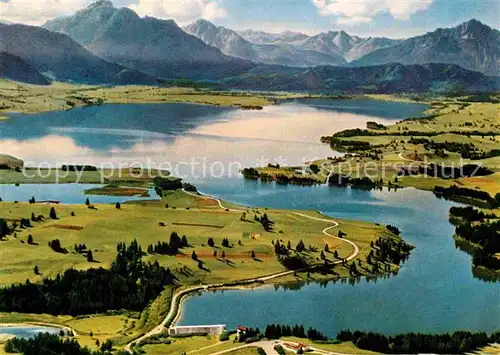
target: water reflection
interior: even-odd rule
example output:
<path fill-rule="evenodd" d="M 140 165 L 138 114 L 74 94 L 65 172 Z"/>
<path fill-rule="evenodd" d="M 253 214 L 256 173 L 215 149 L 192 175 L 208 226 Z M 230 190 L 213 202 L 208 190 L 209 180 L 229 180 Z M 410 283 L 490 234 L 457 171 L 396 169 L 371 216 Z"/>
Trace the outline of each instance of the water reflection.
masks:
<path fill-rule="evenodd" d="M 388 123 L 395 119 L 413 115 L 420 111 L 423 105 L 406 105 L 366 100 L 352 100 L 322 101 L 312 100 L 304 103 L 296 102 L 267 107 L 260 111 L 247 111 L 216 107 L 185 104 L 159 105 L 107 105 L 79 108 L 70 111 L 50 112 L 27 116 L 14 115 L 8 120 L 0 122 L 2 132 L 0 146 L 3 153 L 13 155 L 37 165 L 42 162 L 54 165 L 65 163 L 100 165 L 104 163 L 123 164 L 139 163 L 154 166 L 163 163 L 178 167 L 179 172 L 187 176 L 194 170 L 178 166 L 195 161 L 191 164 L 200 165 L 194 178 L 202 178 L 203 166 L 223 165 L 224 169 L 215 167 L 215 175 L 236 175 L 241 167 L 260 165 L 268 162 L 295 165 L 311 159 L 337 155 L 328 146 L 319 142 L 320 137 L 346 128 L 365 127 L 367 120 Z"/>

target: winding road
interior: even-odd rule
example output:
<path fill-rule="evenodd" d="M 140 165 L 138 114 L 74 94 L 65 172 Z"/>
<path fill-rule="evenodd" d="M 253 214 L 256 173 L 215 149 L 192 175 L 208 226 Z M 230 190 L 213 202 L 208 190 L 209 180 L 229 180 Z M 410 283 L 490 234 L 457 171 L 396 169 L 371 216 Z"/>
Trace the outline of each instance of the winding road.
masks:
<path fill-rule="evenodd" d="M 215 284 L 195 286 L 182 290 L 174 294 L 170 304 L 170 308 L 168 313 L 160 324 L 142 336 L 128 343 L 125 348 L 127 352 L 132 353 L 132 346 L 154 335 L 159 334 L 164 331 L 166 326 L 170 323 L 176 320 L 180 312 L 182 304 L 182 299 L 190 294 L 195 292 L 226 287 L 235 286 L 234 283 L 230 284 L 224 284 Z M 340 238 L 327 232 L 341 224 L 333 220 L 311 216 L 298 212 L 290 212 L 297 216 L 331 224 L 333 225 L 323 228 L 322 233 L 328 236 L 350 244 L 354 249 L 353 253 L 344 260 L 353 260 L 359 253 L 359 248 L 355 243 L 345 238 Z M 293 274 L 297 271 L 291 270 L 258 277 L 241 281 L 242 284 L 261 283 L 277 278 Z M 247 211 L 244 209 L 233 209 L 225 207 L 220 199 L 205 195 L 197 194 L 181 189 L 187 194 L 198 198 L 209 199 L 216 201 L 221 209 L 240 212 Z M 331 264 L 341 264 L 343 260 L 337 260 Z M 274 354 L 272 351 L 267 354 Z M 262 344 L 267 348 L 267 344 Z"/>

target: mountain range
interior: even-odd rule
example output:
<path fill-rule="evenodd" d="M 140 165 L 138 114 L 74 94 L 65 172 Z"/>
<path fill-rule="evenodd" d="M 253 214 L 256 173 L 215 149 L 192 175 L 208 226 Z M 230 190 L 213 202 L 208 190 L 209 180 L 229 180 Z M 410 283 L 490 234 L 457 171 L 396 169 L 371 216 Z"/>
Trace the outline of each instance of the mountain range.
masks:
<path fill-rule="evenodd" d="M 253 68 L 244 74 L 236 77 L 226 79 L 222 82 L 223 88 L 228 89 L 248 90 L 303 91 L 347 93 L 385 93 L 408 92 L 465 92 L 496 91 L 500 90 L 500 82 L 499 77 L 490 77 L 478 72 L 466 70 L 456 65 L 435 63 L 420 65 L 405 65 L 397 63 L 366 67 L 349 67 L 319 66 L 311 68 L 302 68 L 281 66 L 261 65 Z"/>
<path fill-rule="evenodd" d="M 500 31 L 491 28 L 476 20 L 471 20 L 453 28 L 441 29 L 416 37 L 410 38 L 392 47 L 376 50 L 362 57 L 352 64 L 359 66 L 374 65 L 395 62 L 406 64 L 435 63 L 450 63 L 458 65 L 466 69 L 478 71 L 495 76 L 499 74 L 500 49 Z"/>
<path fill-rule="evenodd" d="M 278 64 L 292 66 L 307 67 L 321 65 L 341 65 L 346 63 L 344 57 L 334 52 L 328 53 L 307 49 L 300 49 L 299 47 L 289 43 L 281 42 L 270 44 L 254 44 L 245 39 L 235 31 L 226 28 L 222 26 L 217 26 L 205 20 L 199 20 L 183 28 L 184 31 L 197 37 L 204 41 L 208 45 L 219 48 L 225 54 L 235 57 L 266 64 Z"/>
<path fill-rule="evenodd" d="M 224 55 L 219 49 L 208 45 L 196 37 L 186 33 L 172 20 L 161 20 L 150 17 L 141 18 L 133 11 L 128 8 L 115 8 L 110 1 L 101 0 L 79 11 L 75 15 L 47 22 L 43 27 L 51 31 L 64 33 L 96 55 L 104 59 L 157 77 L 168 78 L 182 78 L 215 80 L 240 73 L 254 66 L 252 62 Z"/>
<path fill-rule="evenodd" d="M 456 64 L 466 69 L 478 71 L 491 75 L 498 75 L 498 65 L 500 58 L 500 32 L 476 20 L 471 20 L 449 29 L 441 29 L 404 40 L 398 40 L 381 37 L 362 37 L 351 35 L 343 31 L 330 31 L 311 36 L 289 31 L 277 34 L 250 30 L 238 32 L 220 26 L 216 26 L 204 20 L 199 20 L 183 28 L 187 32 L 198 37 L 208 44 L 222 50 L 225 54 L 265 64 L 278 64 L 292 66 L 345 65 L 346 66 L 368 66 L 392 63 L 412 64 L 441 63 Z"/>
<path fill-rule="evenodd" d="M 473 19 L 454 28 L 436 30 L 420 36 L 402 40 L 383 38 L 363 38 L 340 31 L 325 32 L 312 36 L 290 31 L 277 34 L 251 30 L 239 32 L 201 20 L 181 29 L 173 20 L 161 20 L 150 17 L 141 18 L 129 8 L 115 8 L 110 1 L 100 0 L 70 16 L 53 20 L 40 27 L 15 24 L 0 24 L 0 76 L 15 80 L 44 84 L 53 80 L 73 82 L 119 84 L 157 84 L 159 80 L 180 78 L 220 84 L 228 88 L 250 89 L 335 91 L 364 92 L 472 90 L 487 90 L 498 89 L 498 77 L 490 78 L 483 74 L 498 75 L 500 32 Z"/>
<path fill-rule="evenodd" d="M 246 30 L 238 32 L 245 39 L 250 42 L 258 44 L 275 44 L 273 45 L 286 44 L 291 45 L 299 49 L 312 50 L 321 53 L 340 56 L 344 58 L 346 62 L 360 58 L 362 56 L 378 49 L 385 48 L 396 45 L 402 41 L 383 37 L 370 37 L 364 38 L 348 34 L 344 31 L 335 31 L 323 32 L 313 36 L 309 36 L 302 33 L 287 31 L 275 34 L 262 31 Z"/>
<path fill-rule="evenodd" d="M 124 84 L 132 83 L 157 84 L 158 80 L 152 77 L 106 61 L 94 55 L 64 34 L 49 31 L 39 27 L 16 24 L 8 25 L 0 24 L 0 51 L 11 55 L 4 57 L 4 65 L 11 64 L 2 68 L 9 71 L 1 75 L 7 77 L 20 75 L 19 71 L 23 66 L 28 73 L 36 71 L 50 80 L 89 83 L 101 83 Z M 40 81 L 35 75 L 31 75 L 33 81 Z"/>
<path fill-rule="evenodd" d="M 39 85 L 49 85 L 50 81 L 36 70 L 36 69 L 27 63 L 21 58 L 12 54 L 5 52 L 0 52 L 0 76 L 15 81 L 22 82 Z"/>

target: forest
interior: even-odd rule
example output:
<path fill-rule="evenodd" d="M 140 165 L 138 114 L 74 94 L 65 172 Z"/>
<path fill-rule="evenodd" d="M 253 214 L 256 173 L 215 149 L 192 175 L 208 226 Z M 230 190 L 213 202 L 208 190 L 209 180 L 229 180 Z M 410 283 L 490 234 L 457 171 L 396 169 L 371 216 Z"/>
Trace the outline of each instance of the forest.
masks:
<path fill-rule="evenodd" d="M 30 283 L 28 279 L 25 283 L 0 289 L 0 311 L 8 312 L 61 314 L 76 315 L 89 314 L 123 309 L 140 311 L 163 291 L 164 286 L 174 282 L 174 277 L 169 270 L 159 265 L 157 261 L 151 264 L 142 261 L 142 249 L 135 239 L 129 246 L 122 242 L 117 245 L 117 256 L 109 270 L 101 268 L 84 270 L 70 269 L 52 279 L 45 278 L 41 284 Z"/>
<path fill-rule="evenodd" d="M 103 343 L 100 351 L 93 351 L 86 347 L 82 347 L 75 339 L 64 339 L 55 334 L 44 333 L 40 333 L 31 338 L 17 338 L 9 339 L 4 346 L 5 353 L 21 353 L 24 355 L 59 354 L 82 355 L 98 355 L 111 354 L 109 352 L 112 348 L 112 343 L 109 341 Z M 124 354 L 124 352 L 115 353 L 116 355 Z"/>
<path fill-rule="evenodd" d="M 443 197 L 452 200 L 457 197 L 459 198 L 462 197 L 474 199 L 479 200 L 486 203 L 490 208 L 495 208 L 500 205 L 500 193 L 496 194 L 493 198 L 488 192 L 466 188 L 458 187 L 457 185 L 453 185 L 448 187 L 435 186 L 434 190 L 434 194 L 438 197 Z"/>
<path fill-rule="evenodd" d="M 468 352 L 484 346 L 490 343 L 495 343 L 500 341 L 500 332 L 493 333 L 489 336 L 483 332 L 474 333 L 467 331 L 458 331 L 451 334 L 431 334 L 407 333 L 390 336 L 377 333 L 345 330 L 341 330 L 337 335 L 337 339 L 344 342 L 349 341 L 361 349 L 391 354 L 410 354 L 425 353 L 448 354 L 460 354 Z"/>
<path fill-rule="evenodd" d="M 464 223 L 457 226 L 454 233 L 459 237 L 473 244 L 480 246 L 480 248 L 476 248 L 473 255 L 473 263 L 477 266 L 484 266 L 495 270 L 500 269 L 500 260 L 494 255 L 500 252 L 500 221 L 496 221 L 491 223 L 486 222 L 474 225 L 470 223 Z"/>

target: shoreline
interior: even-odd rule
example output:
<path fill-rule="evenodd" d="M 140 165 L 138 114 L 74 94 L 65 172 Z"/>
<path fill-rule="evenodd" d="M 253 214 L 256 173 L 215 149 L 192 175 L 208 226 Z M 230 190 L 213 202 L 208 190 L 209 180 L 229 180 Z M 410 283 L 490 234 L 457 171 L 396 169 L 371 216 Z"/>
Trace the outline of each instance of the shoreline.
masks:
<path fill-rule="evenodd" d="M 156 327 L 147 333 L 134 340 L 130 341 L 125 347 L 125 351 L 132 353 L 132 347 L 136 346 L 142 341 L 152 336 L 159 334 L 168 329 L 179 320 L 182 315 L 182 309 L 188 298 L 194 293 L 205 291 L 225 290 L 236 289 L 243 289 L 245 285 L 250 286 L 256 285 L 255 288 L 266 286 L 271 286 L 265 282 L 286 276 L 295 274 L 299 272 L 304 272 L 316 269 L 321 264 L 309 266 L 305 269 L 283 271 L 268 275 L 225 283 L 214 284 L 195 286 L 180 290 L 173 295 L 170 305 L 169 311 L 163 321 Z M 328 217 L 322 218 L 311 216 L 298 212 L 291 212 L 295 215 L 332 224 L 320 230 L 326 236 L 346 242 L 352 245 L 354 249 L 353 253 L 344 259 L 347 261 L 354 259 L 360 252 L 359 247 L 353 242 L 345 238 L 340 238 L 329 233 L 328 230 L 337 227 L 341 224 Z M 239 209 L 230 209 L 225 207 L 222 200 L 208 195 L 197 195 L 183 189 L 182 191 L 187 194 L 216 201 L 221 209 L 237 211 L 243 211 Z M 344 260 L 338 260 L 330 264 L 333 266 L 342 263 Z M 322 216 L 324 215 L 319 211 L 314 211 Z"/>
<path fill-rule="evenodd" d="M 13 328 L 20 327 L 25 328 L 37 326 L 42 327 L 58 329 L 72 332 L 73 336 L 78 336 L 77 332 L 72 328 L 64 325 L 62 324 L 53 323 L 24 321 L 23 322 L 15 323 L 10 322 L 4 323 L 0 322 L 0 334 L 2 334 L 1 332 L 1 328 Z"/>

